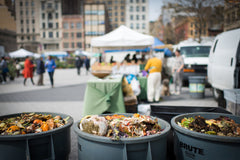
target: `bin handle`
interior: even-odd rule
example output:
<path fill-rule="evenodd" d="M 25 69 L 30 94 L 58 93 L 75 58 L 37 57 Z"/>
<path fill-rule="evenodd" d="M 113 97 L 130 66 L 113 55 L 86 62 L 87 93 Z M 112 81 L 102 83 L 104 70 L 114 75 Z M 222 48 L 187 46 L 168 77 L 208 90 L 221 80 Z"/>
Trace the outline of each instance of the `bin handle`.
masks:
<path fill-rule="evenodd" d="M 28 138 L 26 141 L 26 160 L 31 160 L 30 156 L 29 147 Z"/>
<path fill-rule="evenodd" d="M 151 147 L 150 141 L 148 141 L 148 147 L 147 156 L 147 160 L 152 160 L 152 156 Z"/>
<path fill-rule="evenodd" d="M 125 142 L 123 150 L 123 160 L 127 160 L 128 159 L 127 156 L 127 147 Z"/>
<path fill-rule="evenodd" d="M 51 159 L 54 160 L 55 160 L 55 153 L 54 148 L 53 137 L 51 133 L 50 137 L 51 141 Z"/>

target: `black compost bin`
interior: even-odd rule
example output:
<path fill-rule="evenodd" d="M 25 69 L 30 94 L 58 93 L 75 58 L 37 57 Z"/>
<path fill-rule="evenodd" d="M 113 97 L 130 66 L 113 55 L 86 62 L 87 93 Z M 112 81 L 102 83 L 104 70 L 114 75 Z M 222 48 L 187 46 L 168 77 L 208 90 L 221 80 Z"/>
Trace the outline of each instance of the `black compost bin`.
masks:
<path fill-rule="evenodd" d="M 210 135 L 189 130 L 182 127 L 177 124 L 179 122 L 185 117 L 187 118 L 191 117 L 200 116 L 204 117 L 206 119 L 214 119 L 220 116 L 225 116 L 233 119 L 236 123 L 240 124 L 240 117 L 232 115 L 219 113 L 194 112 L 196 113 L 183 114 L 176 116 L 171 120 L 171 124 L 173 128 L 174 132 L 174 149 L 177 159 L 178 160 L 215 160 L 213 159 L 222 160 L 239 160 L 240 154 L 239 155 L 240 147 L 240 137 L 219 136 L 217 135 Z"/>
<path fill-rule="evenodd" d="M 163 130 L 161 134 L 157 134 L 143 137 L 127 138 L 122 138 L 119 140 L 112 140 L 111 138 L 89 134 L 84 132 L 79 129 L 79 125 L 80 121 L 76 122 L 73 127 L 75 132 L 78 136 L 78 160 L 93 160 L 97 159 L 102 160 L 160 160 L 158 159 L 165 160 L 166 158 L 166 154 L 167 136 L 171 128 L 169 123 L 163 120 L 158 118 L 158 122 Z M 128 117 L 134 114 L 120 114 Z M 107 115 L 113 115 L 111 114 L 104 114 Z"/>
<path fill-rule="evenodd" d="M 190 76 L 189 79 L 189 87 L 190 97 L 193 98 L 204 98 L 205 94 L 205 77 L 203 76 Z"/>
<path fill-rule="evenodd" d="M 69 117 L 68 123 L 61 127 L 51 130 L 45 132 L 37 133 L 33 133 L 22 135 L 0 135 L 0 159 L 7 160 L 63 160 L 67 160 L 69 156 L 71 146 L 70 135 L 70 128 L 73 123 L 73 119 L 69 116 L 65 114 L 58 113 L 42 112 L 34 112 L 40 114 L 50 114 L 54 116 L 58 115 L 64 118 Z M 23 113 L 19 113 L 13 114 L 8 115 L 0 116 L 0 119 L 13 117 L 21 115 Z"/>
<path fill-rule="evenodd" d="M 154 116 L 165 120 L 169 123 L 171 123 L 171 119 L 176 116 L 184 113 L 201 112 L 209 112 L 222 113 L 231 114 L 231 112 L 229 112 L 222 108 L 216 107 L 207 107 L 189 106 L 167 106 L 155 105 L 151 105 L 151 116 Z M 169 135 L 168 134 L 167 143 L 167 156 L 168 160 L 174 160 L 175 158 L 174 154 L 173 141 L 173 133 L 172 128 Z"/>

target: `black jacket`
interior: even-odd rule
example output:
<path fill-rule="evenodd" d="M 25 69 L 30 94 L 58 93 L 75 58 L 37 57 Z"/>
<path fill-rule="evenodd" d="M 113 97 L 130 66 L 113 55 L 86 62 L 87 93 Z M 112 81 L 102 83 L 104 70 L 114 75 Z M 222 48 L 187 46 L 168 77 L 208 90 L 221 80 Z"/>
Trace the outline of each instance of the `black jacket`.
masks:
<path fill-rule="evenodd" d="M 37 73 L 40 74 L 44 73 L 45 71 L 44 62 L 43 61 L 39 59 L 38 61 L 37 59 Z"/>

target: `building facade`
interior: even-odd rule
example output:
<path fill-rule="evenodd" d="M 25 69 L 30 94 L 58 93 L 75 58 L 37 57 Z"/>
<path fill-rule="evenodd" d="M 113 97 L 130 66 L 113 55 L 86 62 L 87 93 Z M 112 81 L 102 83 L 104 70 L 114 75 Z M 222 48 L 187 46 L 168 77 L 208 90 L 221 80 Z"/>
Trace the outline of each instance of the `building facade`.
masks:
<path fill-rule="evenodd" d="M 84 47 L 87 51 L 91 51 L 90 50 L 91 39 L 94 37 L 101 36 L 105 34 L 109 31 L 109 26 L 107 12 L 106 5 L 103 3 L 88 3 L 90 4 L 85 3 L 84 6 L 84 22 L 85 40 L 85 47 Z"/>
<path fill-rule="evenodd" d="M 240 2 L 238 1 L 239 2 L 235 1 L 231 1 L 233 2 L 225 2 L 224 11 L 224 31 L 232 30 L 233 29 L 240 28 Z"/>
<path fill-rule="evenodd" d="M 63 15 L 62 18 L 62 27 L 63 25 L 62 32 L 62 49 L 60 50 L 65 51 L 72 52 L 78 49 L 84 50 L 84 32 L 83 17 L 80 15 Z"/>
<path fill-rule="evenodd" d="M 126 26 L 132 29 L 141 33 L 148 34 L 149 32 L 149 1 L 147 0 L 126 0 Z"/>
<path fill-rule="evenodd" d="M 31 1 L 27 0 L 15 0 L 16 23 L 17 28 L 16 33 L 17 31 L 17 47 L 20 48 L 24 48 L 35 53 L 39 51 L 39 44 L 40 39 L 39 28 L 39 16 L 40 12 L 39 5 L 39 1 L 35 0 Z"/>
<path fill-rule="evenodd" d="M 16 36 L 16 23 L 14 15 L 13 8 L 12 10 L 13 5 L 12 3 L 6 0 L 0 0 L 0 17 L 1 21 L 0 28 L 0 46 L 4 47 L 5 52 L 7 53 L 13 51 L 14 51 L 17 49 Z"/>
<path fill-rule="evenodd" d="M 61 4 L 61 0 L 41 0 L 40 3 L 40 9 L 39 13 L 40 19 L 39 17 L 40 35 L 40 43 L 41 49 L 40 47 L 40 52 L 55 51 L 57 51 L 61 49 L 62 48 L 61 44 L 62 32 L 62 19 Z"/>

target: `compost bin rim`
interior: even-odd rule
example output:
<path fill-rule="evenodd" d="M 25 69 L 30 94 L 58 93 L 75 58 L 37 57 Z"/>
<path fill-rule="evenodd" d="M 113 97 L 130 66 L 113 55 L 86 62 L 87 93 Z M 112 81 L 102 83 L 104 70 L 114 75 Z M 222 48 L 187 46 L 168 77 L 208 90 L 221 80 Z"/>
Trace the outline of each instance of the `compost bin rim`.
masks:
<path fill-rule="evenodd" d="M 69 115 L 63 113 L 53 112 L 20 112 L 22 113 L 17 113 L 5 115 L 0 116 L 0 119 L 11 117 L 18 116 L 22 114 L 36 113 L 37 114 L 48 114 L 55 115 L 55 116 L 59 115 L 63 118 L 65 118 L 69 117 L 68 122 L 68 123 L 61 127 L 50 130 L 44 132 L 36 133 L 32 133 L 21 135 L 0 135 L 0 141 L 10 140 L 14 140 L 31 139 L 38 138 L 38 137 L 51 135 L 57 133 L 62 132 L 64 128 L 67 128 L 72 126 L 73 122 L 73 118 Z"/>
<path fill-rule="evenodd" d="M 162 119 L 155 117 L 151 116 L 150 117 L 155 119 L 156 118 L 158 119 L 158 122 L 165 123 L 165 127 L 163 131 L 159 134 L 156 134 L 142 137 L 126 138 L 122 138 L 119 140 L 114 140 L 108 137 L 100 136 L 87 133 L 80 130 L 79 127 L 78 127 L 81 120 L 78 121 L 74 123 L 73 127 L 76 134 L 82 138 L 93 141 L 93 140 L 99 142 L 117 144 L 122 144 L 127 143 L 125 144 L 131 143 L 131 144 L 135 143 L 152 141 L 153 140 L 160 139 L 166 136 L 170 133 L 171 125 L 166 121 Z M 117 114 L 119 115 L 130 116 L 131 116 L 134 114 L 128 113 Z M 113 115 L 115 114 L 103 114 L 99 116 Z"/>
<path fill-rule="evenodd" d="M 205 117 L 203 116 L 206 115 L 211 115 L 226 116 L 231 118 L 235 117 L 240 119 L 240 117 L 239 116 L 235 116 L 230 114 L 214 113 L 215 112 L 210 113 L 206 112 L 193 112 L 195 113 L 191 113 L 181 114 L 176 116 L 171 119 L 171 125 L 173 128 L 175 130 L 183 134 L 185 134 L 192 137 L 197 138 L 203 139 L 206 140 L 222 142 L 226 142 L 239 143 L 240 141 L 240 137 L 232 137 L 226 136 L 210 135 L 203 133 L 201 133 L 194 131 L 189 130 L 180 126 L 176 123 L 176 119 L 182 117 L 192 117 L 198 115 Z"/>

